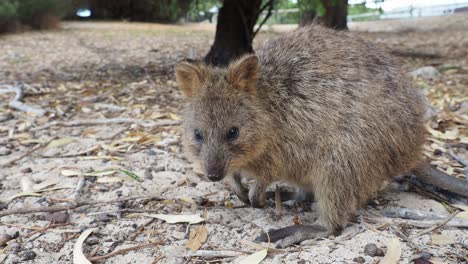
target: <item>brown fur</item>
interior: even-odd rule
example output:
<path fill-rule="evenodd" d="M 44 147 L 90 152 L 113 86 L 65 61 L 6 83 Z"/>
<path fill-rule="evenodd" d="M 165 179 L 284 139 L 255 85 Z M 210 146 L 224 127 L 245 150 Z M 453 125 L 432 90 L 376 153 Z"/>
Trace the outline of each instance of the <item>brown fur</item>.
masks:
<path fill-rule="evenodd" d="M 257 57 L 248 55 L 239 59 L 226 68 L 217 68 L 193 63 L 191 67 L 179 66 L 176 70 L 177 81 L 183 92 L 190 98 L 185 112 L 184 143 L 188 152 L 208 170 L 215 166 L 222 175 L 233 174 L 255 177 L 256 185 L 250 189 L 249 198 L 254 206 L 263 206 L 265 189 L 272 181 L 285 180 L 315 193 L 321 212 L 321 221 L 331 232 L 340 229 L 366 200 L 379 189 L 383 181 L 412 169 L 418 164 L 424 138 L 424 129 L 422 119 L 423 105 L 416 91 L 400 69 L 390 57 L 372 45 L 353 36 L 349 33 L 337 32 L 317 26 L 310 26 L 281 36 L 269 42 L 257 52 Z M 232 126 L 240 129 L 239 138 L 234 141 L 226 140 L 226 134 Z M 204 139 L 198 143 L 194 139 L 194 129 L 200 129 Z M 241 198 L 246 199 L 243 188 L 236 186 Z M 202 71 L 203 77 L 194 78 Z"/>

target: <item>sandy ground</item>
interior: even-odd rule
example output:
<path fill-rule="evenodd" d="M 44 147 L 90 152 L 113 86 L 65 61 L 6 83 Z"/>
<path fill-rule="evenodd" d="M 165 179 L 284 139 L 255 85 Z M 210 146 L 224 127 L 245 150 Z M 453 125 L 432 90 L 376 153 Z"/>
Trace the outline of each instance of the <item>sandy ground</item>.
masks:
<path fill-rule="evenodd" d="M 254 209 L 243 205 L 224 183 L 210 182 L 184 158 L 180 144 L 180 130 L 178 126 L 155 126 L 154 122 L 163 121 L 178 122 L 182 99 L 173 79 L 173 66 L 179 59 L 203 57 L 212 42 L 213 29 L 208 25 L 169 26 L 165 25 L 121 23 L 76 23 L 65 23 L 61 30 L 0 36 L 0 85 L 13 85 L 19 81 L 26 85 L 25 103 L 48 111 L 43 117 L 22 113 L 8 107 L 12 94 L 0 94 L 0 214 L 6 210 L 67 205 L 76 199 L 87 201 L 102 201 L 137 196 L 158 196 L 158 199 L 138 199 L 101 205 L 84 206 L 56 215 L 45 213 L 0 216 L 0 263 L 72 263 L 73 248 L 81 232 L 89 228 L 96 228 L 82 247 L 86 255 L 102 255 L 121 249 L 158 241 L 159 245 L 109 257 L 98 263 L 236 263 L 259 249 L 250 243 L 265 230 L 287 226 L 297 222 L 312 223 L 317 217 L 316 204 L 288 202 L 283 203 L 283 212 L 279 214 L 272 199 L 265 209 Z M 409 72 L 424 66 L 433 66 L 437 73 L 429 77 L 415 78 L 415 84 L 423 90 L 432 106 L 428 122 L 432 132 L 425 153 L 438 168 L 456 177 L 463 177 L 464 167 L 447 154 L 451 151 L 461 158 L 467 158 L 468 36 L 466 17 L 457 16 L 450 18 L 426 19 L 408 22 L 384 21 L 375 26 L 369 22 L 351 25 L 358 35 L 375 43 L 390 52 L 405 51 L 424 53 L 423 57 L 401 56 L 404 68 Z M 446 218 L 451 214 L 450 205 L 404 184 L 392 183 L 365 207 L 339 237 L 315 240 L 277 252 L 271 251 L 263 263 L 379 263 L 383 256 L 371 256 L 363 250 L 367 244 L 374 243 L 385 252 L 391 240 L 398 237 L 401 245 L 401 263 L 410 263 L 417 259 L 418 263 L 466 263 L 468 256 L 467 247 L 455 241 L 468 238 L 468 229 L 449 225 L 415 238 L 406 239 L 424 230 L 420 225 L 428 222 L 386 217 L 381 216 L 386 210 L 404 208 Z M 206 218 L 204 225 L 208 235 L 199 252 L 193 252 L 186 248 L 189 230 L 201 225 L 169 224 L 144 214 L 198 214 Z M 125 117 L 146 121 L 142 123 L 129 122 L 121 124 L 93 125 L 92 121 Z M 256 40 L 255 47 L 281 30 L 272 28 L 262 32 Z M 206 251 L 231 253 L 236 256 L 211 258 L 195 256 Z M 54 121 L 80 121 L 89 123 L 75 126 L 49 126 Z M 84 178 L 84 187 L 79 197 L 74 191 Z M 421 262 L 420 253 L 431 254 L 430 262 Z M 140 177 L 141 183 L 121 171 L 129 171 Z M 12 237 L 7 246 L 2 245 L 1 238 L 6 235 Z M 431 221 L 428 226 L 433 226 L 439 221 Z"/>

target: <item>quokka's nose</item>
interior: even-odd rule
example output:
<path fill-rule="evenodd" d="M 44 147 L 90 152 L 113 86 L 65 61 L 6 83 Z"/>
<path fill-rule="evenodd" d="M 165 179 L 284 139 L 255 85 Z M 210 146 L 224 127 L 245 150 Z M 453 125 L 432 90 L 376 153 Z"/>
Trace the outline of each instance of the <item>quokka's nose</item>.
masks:
<path fill-rule="evenodd" d="M 212 181 L 219 181 L 223 179 L 224 177 L 224 168 L 220 167 L 211 167 L 207 169 L 207 177 Z"/>

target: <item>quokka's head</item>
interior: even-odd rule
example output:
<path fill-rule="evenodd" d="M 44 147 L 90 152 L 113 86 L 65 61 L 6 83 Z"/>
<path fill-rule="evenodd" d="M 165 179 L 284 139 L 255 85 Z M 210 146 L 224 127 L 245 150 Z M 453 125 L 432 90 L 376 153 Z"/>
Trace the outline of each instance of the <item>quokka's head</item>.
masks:
<path fill-rule="evenodd" d="M 260 106 L 257 91 L 258 61 L 255 55 L 247 55 L 235 61 L 225 68 L 215 68 L 199 62 L 190 62 L 186 61 L 179 63 L 176 67 L 176 78 L 178 85 L 182 92 L 187 98 L 188 102 L 184 115 L 184 134 L 183 139 L 185 150 L 197 161 L 202 165 L 208 178 L 213 181 L 220 181 L 229 173 L 244 167 L 264 151 L 267 143 L 266 137 L 269 120 Z"/>

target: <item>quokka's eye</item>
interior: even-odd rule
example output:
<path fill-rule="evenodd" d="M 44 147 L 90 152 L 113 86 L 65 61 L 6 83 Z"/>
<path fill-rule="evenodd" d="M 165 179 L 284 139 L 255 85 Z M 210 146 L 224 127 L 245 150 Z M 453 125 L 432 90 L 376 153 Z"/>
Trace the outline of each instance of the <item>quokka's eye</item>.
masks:
<path fill-rule="evenodd" d="M 236 140 L 239 136 L 239 129 L 235 127 L 231 127 L 233 128 L 230 128 L 226 136 L 229 141 L 233 141 Z"/>
<path fill-rule="evenodd" d="M 198 129 L 194 129 L 194 137 L 197 142 L 201 142 L 203 139 L 203 137 L 200 130 Z"/>

